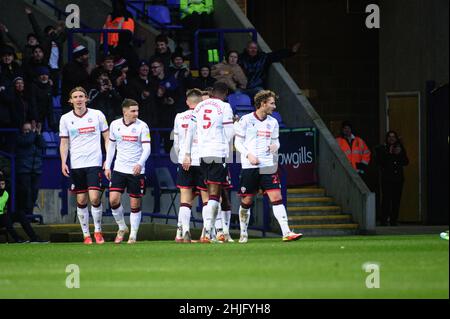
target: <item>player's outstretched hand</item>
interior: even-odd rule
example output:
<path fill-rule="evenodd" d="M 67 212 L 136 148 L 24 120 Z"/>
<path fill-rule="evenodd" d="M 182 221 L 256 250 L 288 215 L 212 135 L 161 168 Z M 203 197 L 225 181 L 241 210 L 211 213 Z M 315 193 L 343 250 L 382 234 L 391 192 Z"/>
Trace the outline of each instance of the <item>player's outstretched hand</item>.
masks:
<path fill-rule="evenodd" d="M 109 169 L 105 169 L 104 172 L 106 178 L 110 181 L 111 179 L 111 170 Z"/>
<path fill-rule="evenodd" d="M 140 164 L 136 164 L 133 168 L 133 175 L 137 176 L 140 175 L 141 171 L 142 168 Z"/>
<path fill-rule="evenodd" d="M 70 172 L 67 164 L 63 163 L 62 166 L 62 174 L 67 177 L 69 177 Z"/>

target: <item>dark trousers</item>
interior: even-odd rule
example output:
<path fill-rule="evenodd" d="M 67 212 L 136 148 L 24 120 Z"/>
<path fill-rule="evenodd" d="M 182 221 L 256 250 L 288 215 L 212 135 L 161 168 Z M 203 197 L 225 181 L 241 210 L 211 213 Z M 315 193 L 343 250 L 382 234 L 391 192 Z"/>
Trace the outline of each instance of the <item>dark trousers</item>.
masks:
<path fill-rule="evenodd" d="M 403 186 L 403 182 L 382 181 L 381 186 L 382 197 L 381 200 L 381 210 L 382 208 L 381 217 L 381 222 L 386 223 L 389 217 L 390 224 L 396 224 L 398 220 L 399 212 L 401 197 Z"/>
<path fill-rule="evenodd" d="M 11 220 L 9 216 L 9 214 L 1 214 L 0 217 L 0 228 L 5 227 L 8 232 L 13 238 L 16 242 L 20 240 L 21 239 L 13 227 L 12 221 Z"/>
<path fill-rule="evenodd" d="M 30 174 L 17 174 L 16 196 L 17 200 L 16 210 L 22 212 L 27 215 L 28 214 L 32 214 L 37 198 L 39 189 L 39 185 L 41 174 L 28 173 Z"/>

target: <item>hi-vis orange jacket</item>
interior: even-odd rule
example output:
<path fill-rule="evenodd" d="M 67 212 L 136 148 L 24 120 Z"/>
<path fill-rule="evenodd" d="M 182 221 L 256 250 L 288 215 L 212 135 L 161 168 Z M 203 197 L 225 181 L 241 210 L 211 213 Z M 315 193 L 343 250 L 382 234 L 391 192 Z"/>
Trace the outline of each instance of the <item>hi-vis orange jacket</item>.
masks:
<path fill-rule="evenodd" d="M 106 29 L 117 29 L 130 30 L 134 35 L 135 24 L 133 19 L 129 17 L 127 21 L 126 18 L 122 17 L 117 17 L 113 20 L 111 20 L 111 16 L 109 14 L 103 28 Z M 117 46 L 117 45 L 119 41 L 119 33 L 109 33 L 108 36 L 108 45 L 113 47 Z M 103 43 L 103 34 L 101 34 L 100 43 Z"/>
<path fill-rule="evenodd" d="M 359 168 L 357 164 L 361 163 L 362 164 L 368 165 L 370 161 L 371 153 L 364 141 L 360 138 L 352 135 L 352 143 L 351 147 L 346 139 L 342 137 L 337 137 L 336 139 L 340 147 L 347 157 L 351 164 L 354 169 L 359 171 Z"/>

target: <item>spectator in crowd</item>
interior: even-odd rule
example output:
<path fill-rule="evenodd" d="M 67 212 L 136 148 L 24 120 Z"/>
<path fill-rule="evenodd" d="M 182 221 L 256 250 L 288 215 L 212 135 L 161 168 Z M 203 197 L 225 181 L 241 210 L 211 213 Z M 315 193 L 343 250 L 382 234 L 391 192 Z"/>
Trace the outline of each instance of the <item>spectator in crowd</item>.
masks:
<path fill-rule="evenodd" d="M 42 135 L 42 127 L 41 123 L 33 124 L 29 122 L 25 122 L 21 128 L 21 133 L 17 136 L 16 147 L 16 178 L 17 182 L 16 189 L 16 214 L 19 216 L 32 215 L 33 211 L 38 195 L 40 179 L 42 172 L 43 156 L 43 152 L 46 146 L 45 140 Z"/>
<path fill-rule="evenodd" d="M 387 132 L 384 145 L 380 145 L 375 148 L 375 161 L 380 170 L 381 178 L 381 226 L 387 226 L 389 221 L 390 226 L 397 226 L 401 197 L 404 181 L 403 167 L 408 165 L 409 161 L 404 147 L 395 131 Z"/>
<path fill-rule="evenodd" d="M 132 72 L 136 72 L 139 65 L 139 57 L 132 43 L 133 39 L 133 34 L 129 31 L 119 33 L 119 42 L 116 47 L 111 49 L 111 52 L 114 56 L 123 58 L 127 61 L 130 68 Z"/>
<path fill-rule="evenodd" d="M 156 127 L 167 128 L 172 127 L 173 121 L 180 108 L 179 104 L 181 100 L 184 102 L 184 93 L 174 76 L 166 73 L 163 62 L 160 60 L 156 60 L 151 63 L 152 80 L 151 84 L 152 90 L 155 94 L 155 102 L 158 115 L 158 126 Z M 172 145 L 169 132 L 165 132 L 160 134 L 164 141 L 164 148 L 168 154 Z"/>
<path fill-rule="evenodd" d="M 65 31 L 65 21 L 58 21 L 56 26 L 50 25 L 46 26 L 43 31 L 37 22 L 30 8 L 26 7 L 25 11 L 32 26 L 34 33 L 37 37 L 40 44 L 42 45 L 45 56 L 45 60 L 50 69 L 50 77 L 53 83 L 53 96 L 59 95 L 59 84 L 61 72 L 63 65 L 63 45 L 67 38 L 67 35 Z"/>
<path fill-rule="evenodd" d="M 230 51 L 227 55 L 226 60 L 216 65 L 212 66 L 211 71 L 211 76 L 220 82 L 223 82 L 228 85 L 229 89 L 234 92 L 240 91 L 246 89 L 247 83 L 247 78 L 238 63 L 239 53 L 236 51 Z"/>
<path fill-rule="evenodd" d="M 172 53 L 169 47 L 168 46 L 169 40 L 167 36 L 163 34 L 159 34 L 155 39 L 155 51 L 154 55 L 150 57 L 149 62 L 152 63 L 156 60 L 159 60 L 163 62 L 165 70 L 169 70 L 171 62 L 171 57 Z"/>
<path fill-rule="evenodd" d="M 22 46 L 19 41 L 17 41 L 9 31 L 6 25 L 0 23 L 0 48 L 7 44 L 5 38 L 9 39 L 9 43 L 13 45 L 19 52 L 22 52 L 22 60 L 26 61 L 31 57 L 33 48 L 39 44 L 38 38 L 35 33 L 29 33 L 27 36 L 27 40 L 26 44 Z"/>
<path fill-rule="evenodd" d="M 64 114 L 70 111 L 72 107 L 68 101 L 69 93 L 74 87 L 82 86 L 80 87 L 89 87 L 90 70 L 89 63 L 89 51 L 82 45 L 77 45 L 73 51 L 73 60 L 65 65 L 62 72 L 62 113 Z"/>
<path fill-rule="evenodd" d="M 364 179 L 371 157 L 371 153 L 369 149 L 363 139 L 359 137 L 352 134 L 353 128 L 352 124 L 347 121 L 342 122 L 341 136 L 336 138 L 337 142 L 341 149 L 345 154 L 352 166 L 363 179 Z"/>
<path fill-rule="evenodd" d="M 130 95 L 126 97 L 130 97 L 138 102 L 139 106 L 139 118 L 141 119 L 151 127 L 158 127 L 158 121 L 155 102 L 155 93 L 152 89 L 152 81 L 149 74 L 150 70 L 150 64 L 145 60 L 141 60 L 139 63 L 138 74 L 130 79 L 129 94 Z"/>
<path fill-rule="evenodd" d="M 12 89 L 12 93 L 7 97 L 12 106 L 11 109 L 12 121 L 14 128 L 21 128 L 25 122 L 32 122 L 34 126 L 38 118 L 36 111 L 32 103 L 31 102 L 31 98 L 29 92 L 25 90 L 25 83 L 23 77 L 17 77 L 13 82 L 14 88 Z"/>
<path fill-rule="evenodd" d="M 92 70 L 91 74 L 90 75 L 91 87 L 95 88 L 96 86 L 97 88 L 97 81 L 100 75 L 105 74 L 110 78 L 110 79 L 114 77 L 113 75 L 114 69 L 114 56 L 108 54 L 102 58 L 101 63 L 99 66 Z"/>
<path fill-rule="evenodd" d="M 44 56 L 44 50 L 42 46 L 40 45 L 36 45 L 33 50 L 31 58 L 23 63 L 24 74 L 24 78 L 27 83 L 31 83 L 36 80 L 38 76 L 37 71 L 37 69 L 43 67 L 47 67 L 48 63 L 45 59 Z"/>
<path fill-rule="evenodd" d="M 239 58 L 239 62 L 248 80 L 247 89 L 244 93 L 248 94 L 253 99 L 254 95 L 265 87 L 265 82 L 268 70 L 272 63 L 279 62 L 283 59 L 293 56 L 299 51 L 300 43 L 296 43 L 291 49 L 284 49 L 269 53 L 262 52 L 260 51 L 256 42 L 252 41 L 248 43 L 247 47 Z"/>
<path fill-rule="evenodd" d="M 13 80 L 19 76 L 23 77 L 23 70 L 21 66 L 15 61 L 15 52 L 14 48 L 8 45 L 4 45 L 0 50 L 0 83 L 7 89 L 11 88 L 13 84 Z"/>
<path fill-rule="evenodd" d="M 53 109 L 52 90 L 52 84 L 49 79 L 50 73 L 49 68 L 45 66 L 37 68 L 36 72 L 38 76 L 37 80 L 32 84 L 31 97 L 33 106 L 36 111 L 37 115 L 37 122 L 41 124 L 44 127 L 48 127 L 54 132 L 58 131 L 57 123 L 55 122 Z M 44 124 L 47 123 L 47 126 Z"/>
<path fill-rule="evenodd" d="M 121 115 L 121 108 L 122 98 L 119 94 L 114 88 L 109 78 L 106 74 L 101 74 L 97 80 L 97 87 L 89 92 L 89 98 L 90 102 L 89 107 L 93 109 L 100 110 L 104 114 L 106 118 L 108 123 L 110 123 Z"/>
<path fill-rule="evenodd" d="M 197 88 L 203 91 L 214 86 L 214 84 L 216 81 L 211 75 L 211 71 L 209 66 L 205 65 L 200 68 L 199 73 L 199 77 L 195 78 L 192 79 L 190 86 L 190 88 Z"/>
<path fill-rule="evenodd" d="M 6 181 L 3 172 L 0 171 L 0 228 L 5 227 L 9 233 L 16 243 L 24 243 L 25 241 L 18 235 L 13 226 L 12 222 L 10 218 L 8 210 L 9 194 L 6 188 Z"/>
<path fill-rule="evenodd" d="M 11 126 L 11 107 L 7 94 L 7 89 L 5 83 L 0 81 L 0 128 L 7 128 Z M 0 144 L 2 144 L 7 141 L 4 140 L 5 136 L 0 137 Z"/>
<path fill-rule="evenodd" d="M 112 0 L 112 5 L 113 11 L 107 17 L 102 29 L 129 30 L 133 35 L 135 28 L 135 23 L 131 15 L 126 8 L 125 0 Z M 117 47 L 119 43 L 119 33 L 109 33 L 107 36 L 107 42 L 110 49 Z M 103 45 L 103 34 L 102 33 L 100 40 L 101 48 Z"/>
<path fill-rule="evenodd" d="M 192 80 L 191 73 L 189 68 L 185 63 L 185 61 L 183 56 L 181 50 L 176 50 L 172 55 L 172 65 L 169 69 L 169 71 L 177 80 L 180 86 L 182 86 L 182 87 L 185 92 L 189 84 Z"/>
<path fill-rule="evenodd" d="M 116 62 L 115 60 L 114 68 L 114 72 L 112 78 L 111 76 L 111 80 L 114 86 L 119 93 L 122 97 L 128 97 L 130 94 L 130 83 L 128 74 L 129 70 L 128 62 L 123 58 L 119 58 Z"/>

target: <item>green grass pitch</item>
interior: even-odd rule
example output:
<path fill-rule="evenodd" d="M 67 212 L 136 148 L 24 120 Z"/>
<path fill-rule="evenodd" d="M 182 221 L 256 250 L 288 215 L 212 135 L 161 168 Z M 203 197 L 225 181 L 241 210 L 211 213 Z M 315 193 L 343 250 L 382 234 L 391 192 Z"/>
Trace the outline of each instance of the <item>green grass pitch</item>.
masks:
<path fill-rule="evenodd" d="M 305 238 L 296 242 L 285 243 L 278 239 L 251 239 L 248 244 L 178 244 L 166 241 L 140 242 L 134 245 L 107 243 L 103 245 L 86 246 L 80 243 L 54 244 L 0 244 L 0 298 L 90 298 L 225 299 L 244 299 L 263 298 L 280 299 L 325 298 L 449 298 L 449 252 L 448 241 L 441 240 L 437 235 L 398 236 L 368 236 Z M 363 265 L 368 262 L 377 263 L 379 267 L 380 288 L 366 288 L 366 277 L 374 274 L 365 271 Z M 80 288 L 66 288 L 66 267 L 69 263 L 78 265 L 80 272 Z"/>

